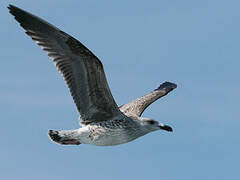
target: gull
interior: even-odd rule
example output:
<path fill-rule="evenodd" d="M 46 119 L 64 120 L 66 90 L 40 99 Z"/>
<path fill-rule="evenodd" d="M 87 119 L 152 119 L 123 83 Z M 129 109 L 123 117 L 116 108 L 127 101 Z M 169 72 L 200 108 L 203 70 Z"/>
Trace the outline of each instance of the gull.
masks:
<path fill-rule="evenodd" d="M 40 18 L 13 5 L 8 6 L 9 11 L 26 31 L 26 34 L 30 36 L 49 56 L 63 77 L 69 89 L 80 116 L 80 121 L 81 128 L 73 130 L 49 130 L 49 137 L 55 142 L 62 145 L 70 145 L 89 144 L 99 146 L 110 146 L 117 145 L 129 142 L 148 133 L 159 130 L 172 131 L 172 128 L 151 118 L 147 118 L 141 117 L 144 110 L 151 104 L 158 99 L 164 96 L 177 87 L 176 83 L 164 82 L 155 90 L 122 106 L 118 107 L 112 95 L 107 82 L 101 61 L 89 50 L 80 42 L 71 36 L 52 25 Z"/>

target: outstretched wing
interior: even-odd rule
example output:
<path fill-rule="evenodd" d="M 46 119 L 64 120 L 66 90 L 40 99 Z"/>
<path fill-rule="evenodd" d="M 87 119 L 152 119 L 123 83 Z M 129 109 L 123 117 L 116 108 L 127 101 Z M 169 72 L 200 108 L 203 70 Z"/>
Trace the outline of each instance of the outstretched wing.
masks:
<path fill-rule="evenodd" d="M 141 116 L 141 115 L 146 108 L 155 101 L 160 98 L 166 95 L 171 91 L 177 87 L 177 85 L 173 83 L 169 82 L 165 82 L 162 84 L 156 89 L 152 92 L 141 97 L 127 104 L 123 105 L 119 107 L 121 111 L 125 114 L 135 115 L 137 116 Z"/>
<path fill-rule="evenodd" d="M 80 114 L 84 124 L 106 120 L 121 113 L 111 93 L 104 73 L 103 66 L 99 59 L 80 42 L 47 22 L 23 10 L 12 5 L 7 8 L 9 8 L 10 12 L 25 30 L 28 35 L 45 51 L 52 60 L 64 78 L 69 88 L 74 101 Z"/>

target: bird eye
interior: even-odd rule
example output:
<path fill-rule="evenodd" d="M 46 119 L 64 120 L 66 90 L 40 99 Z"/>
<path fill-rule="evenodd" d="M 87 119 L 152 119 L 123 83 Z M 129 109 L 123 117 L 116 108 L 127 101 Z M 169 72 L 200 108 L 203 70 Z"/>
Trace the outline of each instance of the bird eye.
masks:
<path fill-rule="evenodd" d="M 152 125 L 152 124 L 156 123 L 152 120 L 148 121 L 148 123 Z"/>

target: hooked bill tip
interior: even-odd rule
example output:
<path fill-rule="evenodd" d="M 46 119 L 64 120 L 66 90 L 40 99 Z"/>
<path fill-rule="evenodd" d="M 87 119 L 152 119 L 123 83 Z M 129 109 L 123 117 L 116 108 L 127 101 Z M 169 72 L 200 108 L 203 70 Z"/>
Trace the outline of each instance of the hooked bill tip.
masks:
<path fill-rule="evenodd" d="M 167 125 L 162 125 L 164 126 L 160 126 L 161 129 L 171 132 L 173 131 L 172 127 L 171 127 Z"/>

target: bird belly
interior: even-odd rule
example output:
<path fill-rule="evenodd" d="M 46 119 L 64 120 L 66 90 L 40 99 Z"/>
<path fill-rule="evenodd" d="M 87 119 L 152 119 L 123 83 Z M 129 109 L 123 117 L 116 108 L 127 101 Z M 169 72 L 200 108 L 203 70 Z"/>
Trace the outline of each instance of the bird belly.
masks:
<path fill-rule="evenodd" d="M 92 140 L 92 143 L 97 146 L 112 146 L 121 144 L 126 143 L 135 139 L 137 138 L 135 138 L 133 139 L 124 137 L 123 135 L 117 135 L 119 136 L 112 135 L 106 136 L 108 135 L 104 135 L 104 137 L 100 137 L 96 139 Z"/>
<path fill-rule="evenodd" d="M 109 129 L 103 129 L 100 131 L 96 131 L 90 134 L 91 144 L 93 144 L 97 146 L 112 146 L 121 144 L 126 143 L 135 139 L 139 137 L 140 136 L 129 136 L 128 132 L 124 129 L 113 129 L 115 130 Z"/>

